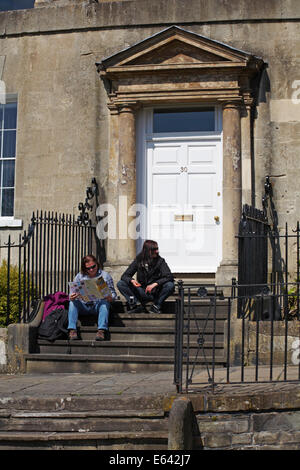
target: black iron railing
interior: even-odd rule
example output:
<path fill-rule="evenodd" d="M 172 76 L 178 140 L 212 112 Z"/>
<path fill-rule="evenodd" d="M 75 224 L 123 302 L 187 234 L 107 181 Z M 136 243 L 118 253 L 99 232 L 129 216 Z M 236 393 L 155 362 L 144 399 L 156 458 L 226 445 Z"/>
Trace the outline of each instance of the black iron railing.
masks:
<path fill-rule="evenodd" d="M 179 282 L 178 289 L 175 341 L 175 357 L 174 380 L 179 393 L 192 392 L 209 385 L 213 391 L 217 385 L 224 384 L 300 381 L 300 337 L 299 310 L 299 300 L 296 294 L 299 289 L 299 282 L 276 286 L 276 293 L 273 285 L 255 285 L 256 293 L 246 299 L 254 304 L 255 316 L 239 315 L 239 300 L 246 300 L 238 295 L 240 286 L 236 283 L 231 286 L 209 286 L 189 285 Z M 228 296 L 221 292 L 230 289 Z"/>
<path fill-rule="evenodd" d="M 244 204 L 238 234 L 238 289 L 239 315 L 243 316 L 251 314 L 251 308 L 249 311 L 249 300 L 256 292 L 260 292 L 263 285 L 267 291 L 271 285 L 272 294 L 287 295 L 289 291 L 287 287 L 283 289 L 283 284 L 287 285 L 290 282 L 296 282 L 296 293 L 299 303 L 299 287 L 297 283 L 300 279 L 299 267 L 300 256 L 299 221 L 294 228 L 290 229 L 287 224 L 279 229 L 278 218 L 273 199 L 273 189 L 270 177 L 266 177 L 265 184 L 265 191 L 262 201 L 262 210 Z M 288 299 L 283 297 L 281 302 L 288 303 Z"/>
<path fill-rule="evenodd" d="M 298 221 L 295 228 L 289 229 L 287 225 L 280 229 L 273 199 L 273 190 L 270 178 L 266 176 L 265 193 L 262 199 L 262 210 L 244 204 L 238 235 L 238 279 L 232 279 L 232 286 L 206 286 L 178 284 L 177 314 L 175 340 L 175 360 L 174 379 L 179 391 L 188 390 L 197 382 L 208 383 L 213 387 L 218 383 L 231 383 L 285 380 L 300 380 L 300 298 L 300 227 Z"/>
<path fill-rule="evenodd" d="M 299 321 L 299 295 L 300 291 L 299 287 L 300 275 L 299 269 L 300 253 L 300 227 L 298 221 L 295 228 L 289 229 L 287 223 L 282 230 L 277 229 L 273 230 L 270 228 L 265 231 L 254 230 L 240 231 L 238 236 L 239 240 L 238 296 L 239 307 L 237 315 L 252 317 L 255 312 L 253 308 L 252 296 L 262 291 L 280 296 L 280 302 L 284 304 L 286 309 L 290 301 L 290 295 L 293 295 L 296 300 L 297 306 L 297 318 Z"/>
<path fill-rule="evenodd" d="M 28 230 L 20 234 L 17 241 L 13 241 L 9 235 L 8 240 L 0 246 L 0 254 L 2 265 L 0 269 L 0 325 L 5 326 L 13 322 L 29 322 L 37 300 L 41 299 L 47 295 L 59 291 L 68 292 L 68 283 L 80 269 L 81 258 L 86 254 L 93 253 L 102 265 L 104 253 L 104 249 L 96 233 L 96 224 L 92 222 L 87 211 L 93 209 L 90 200 L 97 195 L 97 184 L 94 178 L 91 187 L 87 188 L 87 197 L 85 203 L 79 203 L 80 214 L 76 219 L 74 215 L 61 214 L 50 212 L 41 211 L 33 214 Z"/>
<path fill-rule="evenodd" d="M 238 277 L 240 285 L 247 284 L 247 293 L 250 295 L 255 293 L 255 285 L 266 284 L 268 279 L 268 238 L 270 229 L 265 212 L 244 204 L 242 216 L 239 227 L 238 242 Z M 246 295 L 246 287 L 240 287 L 240 295 Z"/>

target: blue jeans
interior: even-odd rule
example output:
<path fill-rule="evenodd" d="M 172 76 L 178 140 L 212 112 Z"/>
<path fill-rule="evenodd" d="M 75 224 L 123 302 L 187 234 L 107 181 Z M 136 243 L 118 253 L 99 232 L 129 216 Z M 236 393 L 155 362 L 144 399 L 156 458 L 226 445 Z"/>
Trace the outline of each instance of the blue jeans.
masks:
<path fill-rule="evenodd" d="M 117 284 L 118 289 L 125 298 L 128 304 L 130 304 L 130 297 L 133 297 L 134 303 L 140 302 L 143 304 L 145 304 L 152 301 L 157 307 L 161 308 L 163 301 L 173 293 L 175 288 L 174 282 L 167 282 L 161 286 L 157 286 L 152 292 L 154 292 L 150 294 L 146 293 L 144 288 L 140 287 L 136 287 L 131 283 L 127 283 L 126 281 L 120 280 Z"/>
<path fill-rule="evenodd" d="M 68 316 L 69 323 L 68 324 L 68 329 L 72 329 L 76 330 L 77 324 L 78 316 L 82 314 L 93 314 L 98 315 L 98 329 L 108 330 L 108 319 L 110 307 L 110 303 L 105 300 L 99 300 L 90 304 L 86 304 L 77 299 L 73 301 L 70 301 L 69 305 Z"/>

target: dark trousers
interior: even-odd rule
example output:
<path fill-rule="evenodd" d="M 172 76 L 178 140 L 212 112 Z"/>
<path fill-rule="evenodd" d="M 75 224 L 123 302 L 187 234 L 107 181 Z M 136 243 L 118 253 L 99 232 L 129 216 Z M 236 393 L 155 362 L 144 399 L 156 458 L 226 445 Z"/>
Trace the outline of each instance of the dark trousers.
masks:
<path fill-rule="evenodd" d="M 159 309 L 162 305 L 163 301 L 167 299 L 174 291 L 175 287 L 174 282 L 167 282 L 160 286 L 155 287 L 150 294 L 146 293 L 144 288 L 140 287 L 135 287 L 131 282 L 127 283 L 126 281 L 121 280 L 116 284 L 120 292 L 125 298 L 129 306 L 131 302 L 129 298 L 133 298 L 133 303 L 135 304 L 139 302 L 144 305 L 152 301 Z"/>

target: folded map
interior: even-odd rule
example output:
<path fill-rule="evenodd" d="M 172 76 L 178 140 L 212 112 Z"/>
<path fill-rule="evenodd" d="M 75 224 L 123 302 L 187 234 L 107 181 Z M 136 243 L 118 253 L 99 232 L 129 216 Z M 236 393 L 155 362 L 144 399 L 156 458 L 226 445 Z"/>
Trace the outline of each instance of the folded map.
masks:
<path fill-rule="evenodd" d="M 97 278 L 93 278 L 80 281 L 73 282 L 69 282 L 70 294 L 75 293 L 80 294 L 82 302 L 89 302 L 94 301 L 105 298 L 111 296 L 111 292 L 107 284 L 101 276 Z"/>

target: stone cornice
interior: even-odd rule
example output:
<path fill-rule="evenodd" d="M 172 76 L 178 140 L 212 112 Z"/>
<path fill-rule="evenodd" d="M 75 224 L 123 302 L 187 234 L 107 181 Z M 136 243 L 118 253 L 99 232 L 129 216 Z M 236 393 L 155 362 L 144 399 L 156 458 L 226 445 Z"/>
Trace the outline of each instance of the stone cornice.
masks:
<path fill-rule="evenodd" d="M 86 2 L 61 6 L 51 2 L 34 9 L 2 12 L 0 14 L 0 36 L 4 37 L 28 34 L 42 34 L 62 32 L 72 32 L 78 30 L 88 30 L 118 27 L 155 26 L 160 27 L 172 24 L 195 24 L 245 22 L 279 22 L 300 20 L 300 2 L 296 0 L 268 0 L 267 5 L 260 1 L 254 8 L 253 3 L 243 0 L 231 0 L 229 8 L 226 3 L 219 0 L 189 0 L 189 7 L 186 9 L 186 3 L 181 0 L 164 1 L 162 6 L 161 0 L 129 0 L 125 2 L 120 1 L 93 3 Z"/>
<path fill-rule="evenodd" d="M 168 72 L 194 70 L 198 70 L 217 69 L 221 70 L 226 69 L 234 69 L 234 70 L 246 68 L 248 65 L 245 61 L 244 63 L 238 62 L 228 62 L 226 63 L 218 63 L 186 64 L 188 63 L 183 64 L 163 65 L 155 65 L 155 64 L 147 66 L 141 65 L 131 66 L 111 67 L 104 71 L 100 71 L 100 76 L 105 76 L 109 78 L 115 78 L 125 74 L 128 76 L 133 73 L 134 74 L 146 74 L 156 72 L 161 72 L 165 73 Z"/>

